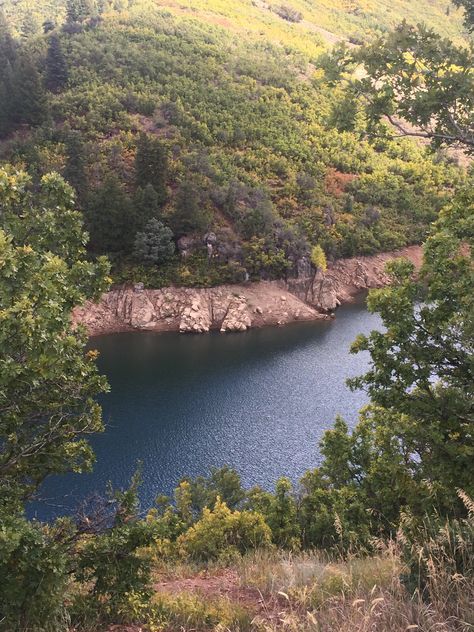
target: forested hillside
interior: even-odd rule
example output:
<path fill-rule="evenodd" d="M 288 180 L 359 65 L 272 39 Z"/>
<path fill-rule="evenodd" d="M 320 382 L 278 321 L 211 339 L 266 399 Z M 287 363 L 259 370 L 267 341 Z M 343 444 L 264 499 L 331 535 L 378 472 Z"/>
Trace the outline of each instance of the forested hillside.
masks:
<path fill-rule="evenodd" d="M 428 155 L 425 148 L 408 140 L 389 140 L 386 125 L 369 126 L 357 100 L 344 94 L 326 54 L 328 43 L 347 37 L 356 45 L 366 32 L 385 30 L 415 9 L 409 2 L 319 6 L 301 0 L 288 5 L 260 2 L 184 2 L 53 0 L 43 3 L 3 2 L 0 49 L 7 62 L 0 70 L 0 158 L 26 170 L 36 178 L 56 169 L 75 187 L 91 238 L 90 253 L 110 255 L 115 280 L 141 280 L 155 287 L 168 284 L 205 285 L 254 278 L 275 278 L 296 274 L 299 260 L 309 259 L 315 246 L 321 247 L 328 258 L 372 253 L 422 241 L 437 213 L 464 175 L 443 151 Z M 415 14 L 446 34 L 461 37 L 461 12 L 440 2 L 422 2 Z"/>
<path fill-rule="evenodd" d="M 4 0 L 0 23 L 0 485 L 0 631 L 5 632 L 91 632 L 119 630 L 237 632 L 472 631 L 474 623 L 474 171 L 458 167 L 451 150 L 474 155 L 474 0 L 455 0 L 466 8 L 461 27 L 457 10 L 435 1 L 416 4 L 394 0 L 381 16 L 382 4 L 321 4 L 292 0 L 290 4 L 221 0 L 177 2 L 75 0 L 43 2 Z M 242 279 L 296 275 L 301 265 L 323 270 L 328 258 L 388 249 L 425 239 L 420 271 L 404 258 L 392 261 L 386 270 L 391 284 L 368 294 L 368 310 L 379 315 L 382 328 L 357 337 L 350 350 L 370 358 L 366 373 L 347 381 L 351 389 L 363 389 L 370 398 L 353 429 L 339 416 L 320 442 L 320 464 L 292 483 L 283 471 L 273 490 L 243 487 L 238 473 L 224 466 L 204 476 L 182 478 L 170 499 L 157 487 L 153 507 L 139 507 L 140 469 L 126 488 L 92 498 L 71 514 L 46 523 L 28 516 L 31 501 L 46 502 L 44 482 L 51 476 L 91 472 L 95 458 L 88 437 L 104 429 L 100 398 L 108 389 L 84 330 L 71 322 L 73 308 L 99 299 L 114 281 L 139 280 L 151 284 L 207 285 Z M 361 46 L 358 39 L 389 29 L 405 14 L 442 31 L 403 23 Z M 227 369 L 221 388 L 246 396 L 235 374 Z M 184 381 L 178 392 L 189 390 L 193 408 L 206 415 L 191 381 Z M 141 429 L 130 417 L 126 441 L 134 442 Z M 350 37 L 350 46 L 327 50 L 328 41 Z M 202 367 L 196 354 L 192 379 L 199 380 Z M 271 384 L 282 399 L 290 384 Z M 135 403 L 139 415 L 144 396 L 139 392 Z M 282 353 L 276 359 L 289 371 Z M 267 432 L 282 432 L 275 422 Z"/>

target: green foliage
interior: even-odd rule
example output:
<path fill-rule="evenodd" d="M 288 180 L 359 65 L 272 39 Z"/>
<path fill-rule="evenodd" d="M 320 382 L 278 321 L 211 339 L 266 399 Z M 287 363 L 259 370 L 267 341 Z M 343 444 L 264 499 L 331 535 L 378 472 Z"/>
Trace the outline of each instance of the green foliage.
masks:
<path fill-rule="evenodd" d="M 90 17 L 95 9 L 95 0 L 66 0 L 66 9 L 67 21 L 72 23 L 77 22 L 81 22 Z"/>
<path fill-rule="evenodd" d="M 136 180 L 137 187 L 145 188 L 151 184 L 157 197 L 157 204 L 161 205 L 167 200 L 167 193 L 166 182 L 167 178 L 168 162 L 166 150 L 161 141 L 146 134 L 140 134 L 137 146 L 135 162 Z"/>
<path fill-rule="evenodd" d="M 313 265 L 317 270 L 319 269 L 325 272 L 327 268 L 327 263 L 326 256 L 323 250 L 320 245 L 315 245 L 311 252 L 311 261 Z"/>
<path fill-rule="evenodd" d="M 49 38 L 46 62 L 46 87 L 53 92 L 58 92 L 67 85 L 68 77 L 68 70 L 66 62 L 59 37 L 55 33 Z"/>
<path fill-rule="evenodd" d="M 85 239 L 80 216 L 74 209 L 73 192 L 56 173 L 43 177 L 39 193 L 32 192 L 30 179 L 23 173 L 12 173 L 0 170 L 2 217 L 0 272 L 0 300 L 2 307 L 0 319 L 1 374 L 0 407 L 2 411 L 0 426 L 0 481 L 2 502 L 29 496 L 48 474 L 69 471 L 81 471 L 91 466 L 92 453 L 84 437 L 102 429 L 100 409 L 94 397 L 105 388 L 105 382 L 97 373 L 93 353 L 84 353 L 86 341 L 82 332 L 71 330 L 70 313 L 75 305 L 97 297 L 106 287 L 105 275 L 108 267 L 105 261 L 93 263 L 86 260 L 84 247 Z"/>
<path fill-rule="evenodd" d="M 424 26 L 414 27 L 404 22 L 394 31 L 358 51 L 355 55 L 356 62 L 363 64 L 367 75 L 355 82 L 354 88 L 357 93 L 362 93 L 367 102 L 367 111 L 371 119 L 378 122 L 384 117 L 388 118 L 396 134 L 416 136 L 430 138 L 434 146 L 459 144 L 468 152 L 474 152 L 473 130 L 474 126 L 474 103 L 473 50 L 465 46 L 458 46 Z M 411 130 L 401 119 L 416 127 Z M 389 135 L 392 130 L 385 130 Z"/>
<path fill-rule="evenodd" d="M 193 516 L 199 515 L 205 507 L 210 508 L 214 507 L 218 497 L 232 510 L 238 508 L 245 497 L 245 493 L 242 487 L 240 476 L 235 470 L 226 465 L 220 468 L 212 468 L 208 477 L 199 476 L 194 479 L 185 479 L 185 482 L 189 485 L 191 505 Z"/>
<path fill-rule="evenodd" d="M 185 182 L 180 185 L 176 196 L 175 207 L 170 220 L 174 233 L 178 236 L 194 232 L 205 232 L 209 225 L 210 217 L 204 207 L 204 194 L 199 188 L 190 182 Z"/>
<path fill-rule="evenodd" d="M 447 494 L 439 502 L 451 504 L 454 500 L 456 486 L 472 494 L 474 446 L 470 437 L 473 422 L 472 361 L 473 304 L 472 249 L 474 235 L 474 202 L 471 190 L 459 194 L 453 204 L 442 211 L 433 234 L 426 243 L 423 269 L 419 281 L 412 280 L 413 267 L 403 260 L 390 265 L 396 283 L 392 287 L 373 292 L 368 300 L 369 310 L 380 312 L 386 333 L 375 332 L 368 336 L 359 336 L 352 351 L 370 351 L 373 366 L 366 375 L 351 382 L 353 387 L 366 386 L 373 402 L 402 416 L 394 429 L 400 441 L 409 442 L 411 467 L 421 478 L 435 482 Z"/>
<path fill-rule="evenodd" d="M 216 5 L 216 0 L 200 0 L 189 17 L 189 7 L 178 4 L 166 10 L 141 0 L 128 7 L 108 2 L 95 6 L 75 0 L 69 8 L 75 12 L 63 30 L 44 37 L 30 38 L 20 46 L 9 33 L 16 34 L 16 21 L 8 6 L 3 41 L 7 63 L 0 81 L 0 132 L 5 136 L 27 125 L 15 143 L 15 157 L 26 159 L 30 173 L 42 173 L 45 154 L 54 160 L 55 169 L 62 169 L 66 155 L 68 176 L 79 192 L 79 201 L 86 212 L 92 251 L 112 254 L 116 281 L 131 273 L 128 257 L 135 236 L 153 216 L 171 226 L 177 238 L 194 233 L 230 231 L 238 247 L 220 250 L 207 266 L 189 266 L 189 276 L 175 259 L 166 271 L 145 273 L 160 285 L 166 277 L 188 285 L 224 283 L 233 276 L 246 279 L 241 250 L 249 252 L 248 272 L 254 279 L 296 275 L 299 257 L 308 256 L 308 244 L 320 244 L 329 258 L 373 253 L 423 241 L 436 214 L 464 175 L 447 160 L 431 158 L 424 149 L 404 141 L 391 141 L 368 121 L 359 99 L 345 93 L 319 58 L 323 48 L 312 26 L 327 14 L 299 0 L 292 1 L 290 9 L 305 15 L 303 22 L 288 22 L 271 10 L 282 6 L 275 3 L 266 8 L 241 2 Z M 68 80 L 42 98 L 29 98 L 25 91 L 14 108 L 10 99 L 19 70 L 18 57 L 24 57 L 43 74 L 38 85 L 48 78 L 48 67 L 60 59 L 52 49 L 59 40 Z M 78 132 L 87 150 L 81 157 L 81 169 L 71 169 L 71 148 L 62 146 L 64 128 Z M 347 11 L 337 11 L 342 28 L 352 35 L 355 29 L 369 30 L 375 16 L 354 16 L 346 23 Z M 33 13 L 64 23 L 66 3 L 51 0 L 50 14 L 40 8 Z M 50 134 L 30 128 L 47 120 L 51 122 Z M 106 204 L 111 179 L 117 180 L 109 192 L 115 204 Z M 27 0 L 19 0 L 16 6 L 20 15 Z M 74 171 L 80 174 L 80 187 L 73 181 Z M 42 104 L 38 112 L 31 111 L 31 104 Z M 430 4 L 430 19 L 439 10 Z M 65 75 L 51 71 L 51 80 Z M 4 155 L 14 157 L 9 144 Z M 89 204 L 82 190 L 91 192 Z M 412 8 L 401 0 L 408 15 Z M 448 28 L 444 15 L 439 25 Z"/>
<path fill-rule="evenodd" d="M 97 189 L 89 194 L 86 204 L 85 214 L 87 227 L 91 235 L 91 249 L 96 253 L 122 253 L 131 250 L 134 232 L 132 203 L 119 179 L 114 175 L 108 175 L 102 185 Z"/>
<path fill-rule="evenodd" d="M 297 549 L 300 545 L 300 535 L 299 526 L 297 520 L 297 507 L 293 492 L 292 484 L 288 478 L 282 477 L 277 482 L 274 495 L 273 495 L 267 511 L 264 515 L 271 530 L 273 542 L 281 548 Z"/>
<path fill-rule="evenodd" d="M 65 139 L 66 163 L 63 171 L 63 175 L 65 179 L 75 190 L 78 196 L 79 201 L 83 202 L 86 196 L 87 188 L 86 163 L 87 164 L 85 147 L 80 135 L 76 132 L 72 131 L 67 134 Z"/>
<path fill-rule="evenodd" d="M 159 265 L 169 260 L 173 257 L 175 250 L 175 246 L 172 240 L 174 235 L 171 230 L 160 221 L 153 218 L 145 225 L 143 232 L 138 232 L 135 237 L 133 253 L 136 258 L 145 262 Z"/>
<path fill-rule="evenodd" d="M 232 511 L 218 498 L 213 509 L 205 508 L 200 519 L 182 535 L 178 539 L 177 544 L 182 553 L 197 559 L 216 559 L 232 550 L 242 553 L 254 548 L 268 546 L 271 541 L 271 533 L 262 516 L 256 513 L 247 511 Z"/>
<path fill-rule="evenodd" d="M 245 248 L 245 266 L 252 278 L 268 277 L 269 278 L 282 278 L 292 266 L 285 252 L 282 248 L 277 248 L 271 238 L 260 238 L 254 237 L 248 243 Z"/>
<path fill-rule="evenodd" d="M 92 611 L 102 617 L 114 619 L 130 595 L 139 596 L 143 603 L 150 598 L 151 566 L 151 559 L 144 549 L 152 543 L 155 535 L 152 523 L 139 519 L 138 512 L 137 487 L 140 479 L 136 474 L 130 486 L 125 492 L 116 492 L 114 496 L 116 504 L 115 513 L 111 527 L 103 532 L 83 539 L 77 553 L 77 566 L 75 572 L 76 579 L 90 587 L 86 599 L 93 602 Z M 83 597 L 75 607 L 84 608 Z"/>
<path fill-rule="evenodd" d="M 59 521 L 53 526 L 45 527 L 38 523 L 28 521 L 21 517 L 4 514 L 0 508 L 0 579 L 2 587 L 0 594 L 0 611 L 2 615 L 0 629 L 7 631 L 27 630 L 64 630 L 69 620 L 64 602 L 64 596 L 68 583 L 67 571 L 69 567 L 68 551 L 65 542 L 74 530 L 72 526 L 67 520 Z"/>

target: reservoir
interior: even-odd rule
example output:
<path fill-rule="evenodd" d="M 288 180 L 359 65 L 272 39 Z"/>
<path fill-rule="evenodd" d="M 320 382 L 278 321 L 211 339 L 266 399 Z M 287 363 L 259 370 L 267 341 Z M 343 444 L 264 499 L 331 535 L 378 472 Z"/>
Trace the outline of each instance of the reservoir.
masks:
<path fill-rule="evenodd" d="M 149 508 L 159 493 L 169 494 L 184 475 L 207 474 L 212 466 L 230 465 L 238 470 L 245 486 L 259 485 L 270 490 L 279 476 L 286 475 L 296 482 L 303 473 L 320 462 L 318 444 L 325 430 L 331 427 L 338 413 L 352 426 L 356 423 L 358 410 L 368 401 L 365 392 L 351 393 L 345 384 L 347 378 L 365 372 L 369 361 L 368 354 L 351 355 L 348 348 L 357 335 L 380 327 L 379 317 L 368 313 L 363 302 L 340 307 L 334 320 L 251 330 L 245 333 L 188 335 L 137 332 L 96 337 L 90 343 L 100 352 L 99 367 L 109 380 L 111 392 L 101 398 L 107 431 L 91 439 L 98 460 L 92 474 L 58 476 L 50 478 L 41 490 L 41 500 L 32 504 L 29 513 L 43 519 L 70 512 L 82 501 L 97 493 L 104 494 L 109 481 L 116 487 L 124 487 L 141 461 L 143 482 L 140 494 L 143 508 Z"/>

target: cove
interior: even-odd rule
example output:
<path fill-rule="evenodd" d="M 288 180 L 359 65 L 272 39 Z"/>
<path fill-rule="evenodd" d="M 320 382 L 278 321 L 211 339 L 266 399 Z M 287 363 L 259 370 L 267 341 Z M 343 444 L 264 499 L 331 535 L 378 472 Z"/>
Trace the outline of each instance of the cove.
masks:
<path fill-rule="evenodd" d="M 364 303 L 340 307 L 335 320 L 251 330 L 245 333 L 192 335 L 145 333 L 116 334 L 93 338 L 90 346 L 100 351 L 99 368 L 108 378 L 112 391 L 101 398 L 107 428 L 105 433 L 93 437 L 91 441 L 98 458 L 92 474 L 50 477 L 41 490 L 41 498 L 30 506 L 29 513 L 44 520 L 73 511 L 78 504 L 96 493 L 104 494 L 108 481 L 115 487 L 126 487 L 140 460 L 143 468 L 141 495 L 143 507 L 148 508 L 159 493 L 169 494 L 184 475 L 207 474 L 212 466 L 230 465 L 238 470 L 245 486 L 260 485 L 270 490 L 279 476 L 285 475 L 296 481 L 309 468 L 317 466 L 320 460 L 318 444 L 325 430 L 331 427 L 337 414 L 341 414 L 352 427 L 356 423 L 358 410 L 368 401 L 364 392 L 351 393 L 344 383 L 347 378 L 364 372 L 368 365 L 368 354 L 351 355 L 348 348 L 358 333 L 380 328 L 380 318 L 367 312 Z"/>

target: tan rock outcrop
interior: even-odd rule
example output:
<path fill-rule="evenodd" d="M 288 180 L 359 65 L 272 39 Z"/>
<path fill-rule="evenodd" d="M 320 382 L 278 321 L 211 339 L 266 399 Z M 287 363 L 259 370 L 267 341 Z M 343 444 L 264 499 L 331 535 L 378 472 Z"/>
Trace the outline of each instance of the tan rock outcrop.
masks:
<path fill-rule="evenodd" d="M 387 261 L 398 256 L 405 256 L 419 266 L 421 262 L 421 247 L 412 247 L 393 253 L 386 253 L 374 256 L 340 260 L 330 266 L 325 273 L 318 271 L 314 276 L 288 281 L 250 283 L 243 285 L 226 285 L 208 289 L 180 288 L 144 289 L 143 284 L 116 289 L 104 295 L 97 305 L 89 302 L 75 310 L 73 316 L 74 322 L 85 326 L 90 335 L 136 330 L 153 331 L 178 331 L 184 333 L 203 333 L 214 329 L 223 332 L 245 331 L 250 328 L 268 325 L 283 325 L 291 322 L 324 319 L 341 304 L 351 301 L 362 290 L 386 285 L 390 280 L 383 270 Z"/>

